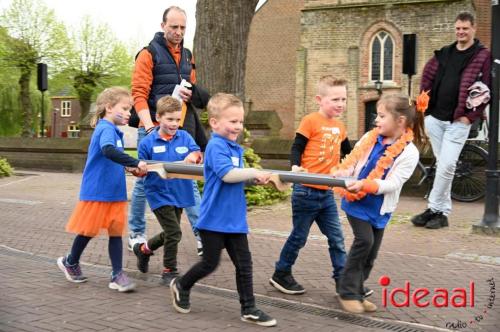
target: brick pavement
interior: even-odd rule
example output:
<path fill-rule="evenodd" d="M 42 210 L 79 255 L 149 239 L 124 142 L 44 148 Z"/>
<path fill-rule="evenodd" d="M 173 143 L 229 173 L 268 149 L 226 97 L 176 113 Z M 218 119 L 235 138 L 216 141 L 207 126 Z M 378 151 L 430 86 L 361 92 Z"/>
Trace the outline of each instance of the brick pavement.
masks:
<path fill-rule="evenodd" d="M 389 290 L 393 287 L 402 287 L 407 279 L 413 287 L 444 288 L 466 287 L 471 279 L 475 281 L 476 292 L 474 308 L 396 308 L 389 306 L 368 317 L 386 322 L 402 321 L 441 328 L 445 327 L 447 322 L 467 322 L 467 331 L 497 331 L 500 324 L 500 307 L 497 300 L 492 309 L 482 312 L 491 291 L 485 280 L 500 275 L 498 252 L 499 238 L 470 234 L 470 224 L 482 216 L 482 203 L 455 204 L 449 229 L 434 231 L 415 228 L 408 223 L 409 215 L 425 209 L 425 200 L 414 197 L 403 197 L 393 222 L 387 230 L 381 252 L 368 285 L 374 289 L 373 301 L 380 306 L 382 287 L 376 282 L 381 275 L 389 275 L 392 281 Z M 64 226 L 77 198 L 81 174 L 33 173 L 37 175 L 0 179 L 0 193 L 1 227 L 0 242 L 3 246 L 31 253 L 38 257 L 56 258 L 68 250 L 73 237 L 64 232 Z M 294 275 L 307 289 L 306 295 L 298 296 L 287 296 L 274 290 L 267 282 L 273 270 L 273 266 L 290 228 L 290 203 L 283 203 L 271 207 L 257 208 L 249 212 L 249 222 L 253 231 L 249 238 L 254 262 L 255 292 L 276 301 L 287 300 L 337 312 L 339 307 L 330 277 L 331 271 L 325 240 L 315 226 L 312 230 L 310 240 L 301 253 L 294 269 Z M 139 281 L 141 287 L 138 293 L 160 309 L 158 314 L 165 312 L 171 313 L 170 307 L 165 305 L 165 299 L 159 300 L 155 297 L 156 283 L 155 274 L 161 270 L 161 255 L 155 255 L 151 261 L 150 275 L 133 274 Z M 234 272 L 228 257 L 224 255 L 220 267 L 214 274 L 203 280 L 203 284 L 226 289 L 234 290 Z M 183 238 L 179 250 L 179 267 L 184 270 L 197 261 L 194 239 L 186 221 L 183 225 Z M 83 262 L 103 267 L 109 265 L 107 253 L 107 241 L 103 236 L 92 241 L 82 258 Z M 209 307 L 227 306 L 221 319 L 232 328 L 244 328 L 238 321 L 238 317 L 227 313 L 235 310 L 234 300 L 228 301 L 216 296 L 217 306 L 209 306 L 209 296 L 196 292 L 199 297 L 208 296 L 205 300 Z M 293 330 L 310 326 L 307 319 L 305 325 L 299 325 L 301 314 L 291 310 L 282 309 L 277 316 L 282 326 Z M 99 294 L 101 300 L 111 305 L 117 298 L 102 290 L 106 280 L 101 273 L 100 280 L 92 286 L 91 294 Z M 56 270 L 45 262 L 41 267 L 33 267 L 33 271 L 40 268 L 48 273 L 49 280 L 41 283 L 52 285 L 60 280 Z M 185 320 L 194 324 L 193 319 L 207 329 L 219 329 L 223 326 L 207 316 Z M 338 322 L 313 316 L 318 329 L 331 330 Z M 148 213 L 148 235 L 154 234 L 159 228 L 152 214 Z M 127 269 L 135 270 L 135 257 L 125 251 L 124 265 Z M 350 229 L 343 223 L 347 249 L 352 239 Z M 0 252 L 1 260 L 10 268 L 15 262 L 9 257 L 5 258 Z M 356 325 L 346 325 L 341 330 L 355 331 L 363 328 Z M 15 316 L 33 318 L 36 312 L 21 312 Z M 53 330 L 58 327 L 54 319 L 39 320 L 43 324 L 53 324 Z M 43 294 L 48 293 L 56 298 L 63 295 L 36 287 Z M 470 324 L 470 320 L 483 313 L 482 321 Z M 137 310 L 137 304 L 131 303 L 125 312 Z M 88 320 L 94 324 L 105 318 L 98 316 Z M 5 277 L 3 268 L 1 279 L 22 283 L 18 280 Z M 124 313 L 113 321 L 131 319 Z M 92 309 L 92 298 L 85 301 Z M 83 290 L 78 296 L 91 295 Z M 164 326 L 168 320 L 164 323 L 158 323 L 157 327 Z M 9 309 L 11 314 L 15 314 L 16 309 Z M 2 282 L 2 288 L 11 289 Z M 266 310 L 275 313 L 277 308 Z M 202 311 L 210 309 L 203 305 Z M 46 306 L 37 306 L 41 311 Z M 5 317 L 1 316 L 0 322 L 4 322 Z M 19 285 L 11 288 L 19 290 Z"/>

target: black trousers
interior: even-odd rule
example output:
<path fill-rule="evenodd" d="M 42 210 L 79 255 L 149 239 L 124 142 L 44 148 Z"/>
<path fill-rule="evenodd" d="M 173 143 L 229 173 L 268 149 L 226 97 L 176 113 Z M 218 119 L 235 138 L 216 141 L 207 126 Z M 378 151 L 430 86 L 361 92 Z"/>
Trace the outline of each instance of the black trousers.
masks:
<path fill-rule="evenodd" d="M 363 300 L 364 288 L 364 281 L 368 279 L 378 253 L 384 233 L 384 229 L 378 229 L 372 226 L 369 222 L 361 220 L 352 216 L 346 215 L 353 231 L 354 237 L 340 281 L 339 294 L 342 299 L 347 300 Z"/>
<path fill-rule="evenodd" d="M 222 251 L 225 247 L 235 268 L 236 276 L 236 284 L 242 309 L 250 308 L 255 306 L 255 300 L 253 290 L 252 260 L 248 245 L 247 234 L 235 233 L 224 233 L 201 230 L 199 231 L 203 246 L 203 253 L 202 260 L 190 268 L 179 280 L 180 287 L 186 290 L 191 289 L 196 282 L 213 272 L 217 267 L 220 261 Z"/>

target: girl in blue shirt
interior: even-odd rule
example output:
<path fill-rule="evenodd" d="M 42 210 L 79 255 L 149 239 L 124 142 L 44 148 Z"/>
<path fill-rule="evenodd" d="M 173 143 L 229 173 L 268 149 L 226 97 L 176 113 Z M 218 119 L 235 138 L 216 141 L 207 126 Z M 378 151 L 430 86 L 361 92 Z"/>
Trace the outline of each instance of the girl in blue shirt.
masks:
<path fill-rule="evenodd" d="M 339 293 L 339 301 L 344 310 L 354 313 L 373 312 L 377 310 L 376 305 L 366 300 L 366 296 L 370 293 L 364 286 L 364 282 L 369 276 L 372 269 L 382 241 L 384 229 L 397 205 L 401 188 L 412 174 L 418 162 L 419 153 L 413 142 L 421 143 L 423 138 L 423 116 L 421 112 L 416 113 L 408 96 L 401 94 L 383 95 L 377 104 L 376 127 L 362 137 L 356 145 L 352 152 L 343 160 L 341 164 L 332 170 L 332 174 L 338 176 L 355 176 L 358 180 L 348 184 L 346 189 L 340 188 L 334 189 L 343 197 L 341 207 L 345 212 L 354 234 L 354 238 L 340 282 Z"/>
<path fill-rule="evenodd" d="M 102 230 L 106 230 L 109 236 L 108 250 L 112 265 L 112 272 L 109 288 L 124 292 L 133 290 L 136 286 L 125 274 L 122 269 L 122 236 L 126 220 L 127 198 L 124 168 L 138 175 L 147 172 L 146 163 L 131 157 L 124 153 L 123 134 L 116 126 L 128 124 L 132 102 L 129 92 L 123 88 L 113 87 L 104 90 L 98 97 L 96 101 L 96 112 L 91 122 L 91 126 L 95 127 L 88 150 L 87 162 L 84 169 L 80 192 L 80 200 L 73 212 L 66 227 L 67 232 L 76 233 L 70 253 L 57 259 L 57 264 L 70 282 L 80 283 L 88 280 L 82 273 L 79 262 L 82 253 L 90 240 L 99 234 Z"/>

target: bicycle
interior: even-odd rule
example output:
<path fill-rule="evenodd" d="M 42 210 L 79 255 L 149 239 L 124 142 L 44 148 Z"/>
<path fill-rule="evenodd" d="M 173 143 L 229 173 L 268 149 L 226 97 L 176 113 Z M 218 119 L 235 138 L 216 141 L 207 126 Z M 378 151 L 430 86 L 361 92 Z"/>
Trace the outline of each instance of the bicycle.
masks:
<path fill-rule="evenodd" d="M 464 202 L 474 202 L 484 197 L 486 185 L 486 177 L 485 172 L 488 160 L 488 154 L 486 150 L 479 145 L 487 142 L 487 124 L 483 126 L 479 131 L 481 135 L 477 137 L 468 139 L 462 150 L 457 163 L 451 189 L 451 198 L 457 201 Z M 421 159 L 418 163 L 417 168 L 421 175 L 420 179 L 416 186 L 421 186 L 425 181 L 428 187 L 424 198 L 427 199 L 431 191 L 436 169 L 436 161 L 434 156 L 431 164 L 426 166 Z"/>

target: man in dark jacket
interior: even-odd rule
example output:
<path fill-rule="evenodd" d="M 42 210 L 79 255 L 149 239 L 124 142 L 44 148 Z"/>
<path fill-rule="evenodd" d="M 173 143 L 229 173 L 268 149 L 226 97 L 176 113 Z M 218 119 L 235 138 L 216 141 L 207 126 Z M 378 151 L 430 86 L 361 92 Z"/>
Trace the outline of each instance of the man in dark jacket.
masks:
<path fill-rule="evenodd" d="M 413 217 L 411 222 L 416 226 L 424 226 L 431 229 L 437 229 L 449 225 L 447 216 L 451 211 L 451 186 L 457 161 L 461 151 L 468 137 L 471 125 L 476 119 L 481 118 L 486 104 L 470 110 L 466 108 L 468 89 L 476 80 L 480 80 L 489 86 L 490 78 L 491 54 L 478 40 L 474 38 L 476 29 L 473 15 L 464 11 L 457 16 L 455 23 L 456 42 L 437 51 L 425 66 L 420 87 L 422 91 L 430 91 L 430 97 L 429 106 L 426 112 L 425 125 L 437 163 L 437 167 L 432 190 L 429 197 L 427 210 L 420 214 Z"/>
<path fill-rule="evenodd" d="M 142 138 L 155 129 L 156 101 L 166 95 L 172 95 L 176 85 L 180 84 L 183 79 L 192 84 L 192 90 L 185 88 L 181 88 L 179 94 L 183 101 L 181 128 L 189 132 L 203 152 L 207 143 L 207 138 L 193 105 L 199 108 L 204 108 L 208 102 L 208 93 L 196 85 L 196 74 L 193 56 L 189 50 L 183 47 L 183 42 L 187 19 L 185 11 L 173 5 L 164 11 L 161 25 L 162 31 L 157 33 L 149 45 L 138 54 L 132 78 L 132 94 L 134 101 L 134 107 L 140 119 L 138 131 L 138 146 Z M 130 251 L 136 243 L 146 243 L 145 234 L 146 223 L 145 216 L 145 208 L 146 204 L 143 180 L 139 178 L 135 184 L 131 199 L 129 218 L 129 237 L 128 246 Z M 200 195 L 195 181 L 194 186 L 196 206 L 185 209 L 198 241 L 198 255 L 202 253 L 201 242 L 194 227 L 199 214 Z M 175 273 L 177 271 L 163 271 L 165 276 L 170 272 Z"/>

